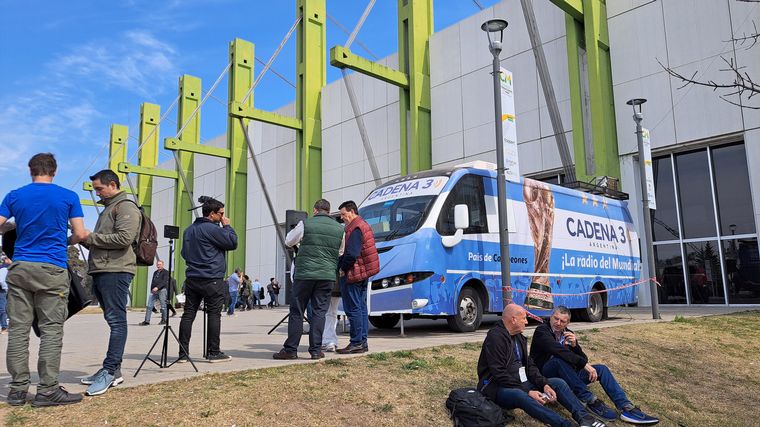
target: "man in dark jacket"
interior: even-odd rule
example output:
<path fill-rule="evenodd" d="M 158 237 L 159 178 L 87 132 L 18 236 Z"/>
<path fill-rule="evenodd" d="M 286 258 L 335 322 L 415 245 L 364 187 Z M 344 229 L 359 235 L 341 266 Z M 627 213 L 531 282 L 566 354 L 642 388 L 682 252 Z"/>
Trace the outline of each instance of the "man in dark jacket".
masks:
<path fill-rule="evenodd" d="M 607 406 L 588 389 L 588 384 L 598 381 L 620 412 L 620 420 L 636 424 L 656 424 L 659 420 L 644 413 L 632 404 L 608 368 L 601 364 L 591 365 L 577 340 L 576 335 L 567 327 L 570 322 L 570 312 L 565 306 L 559 306 L 554 309 L 549 322 L 538 326 L 533 335 L 530 354 L 543 374 L 550 377 L 562 378 L 581 402 L 585 403 L 589 411 L 599 418 L 614 421 L 617 417 L 617 413 Z"/>
<path fill-rule="evenodd" d="M 297 350 L 303 330 L 303 317 L 307 304 L 311 304 L 311 312 L 309 334 L 309 351 L 312 359 L 320 359 L 325 356 L 321 349 L 325 318 L 329 300 L 329 294 L 335 282 L 339 252 L 343 237 L 343 227 L 329 216 L 330 206 L 328 200 L 320 199 L 314 204 L 312 217 L 298 223 L 286 236 L 285 243 L 290 247 L 300 244 L 295 262 L 295 268 L 293 288 L 293 296 L 289 311 L 288 328 L 288 336 L 282 349 L 273 355 L 274 359 L 286 360 L 297 359 Z"/>
<path fill-rule="evenodd" d="M 496 403 L 507 409 L 519 408 L 540 421 L 553 426 L 573 426 L 571 422 L 543 405 L 557 400 L 569 411 L 580 426 L 604 427 L 605 424 L 591 417 L 564 381 L 558 378 L 544 378 L 527 352 L 527 340 L 522 334 L 527 324 L 526 309 L 514 304 L 509 304 L 502 313 L 502 320 L 489 331 L 483 345 L 477 367 L 479 380 L 478 389 Z"/>
<path fill-rule="evenodd" d="M 179 339 L 180 343 L 179 361 L 186 361 L 193 323 L 201 301 L 205 304 L 208 320 L 208 337 L 207 358 L 209 362 L 229 361 L 231 357 L 220 351 L 220 334 L 221 312 L 225 296 L 225 286 L 224 279 L 226 271 L 225 251 L 237 249 L 238 240 L 236 233 L 230 225 L 230 220 L 225 215 L 224 204 L 214 199 L 205 199 L 202 206 L 203 217 L 197 218 L 193 224 L 184 231 L 181 255 L 186 262 L 186 271 L 185 290 L 186 302 L 180 325 Z"/>
<path fill-rule="evenodd" d="M 335 351 L 340 354 L 362 353 L 368 351 L 368 328 L 367 283 L 368 279 L 379 272 L 379 259 L 372 229 L 362 217 L 358 215 L 357 205 L 352 201 L 346 201 L 340 205 L 340 213 L 345 226 L 345 250 L 340 260 L 339 266 L 341 277 L 341 295 L 345 312 L 350 322 L 350 343 L 345 347 Z"/>
<path fill-rule="evenodd" d="M 167 320 L 167 302 L 168 288 L 170 279 L 168 270 L 164 269 L 164 261 L 157 261 L 156 266 L 157 268 L 153 275 L 151 283 L 151 293 L 148 299 L 144 321 L 138 325 L 145 326 L 150 324 L 151 315 L 154 308 L 154 305 L 157 299 L 160 305 L 161 319 L 160 324 L 165 324 Z"/>

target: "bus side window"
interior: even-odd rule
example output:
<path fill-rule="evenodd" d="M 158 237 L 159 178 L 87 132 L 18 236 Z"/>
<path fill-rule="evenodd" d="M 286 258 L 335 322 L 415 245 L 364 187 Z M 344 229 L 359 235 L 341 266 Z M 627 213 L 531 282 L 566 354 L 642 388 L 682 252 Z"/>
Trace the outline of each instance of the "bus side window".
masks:
<path fill-rule="evenodd" d="M 458 204 L 464 204 L 468 206 L 470 226 L 464 230 L 464 234 L 469 234 L 488 233 L 487 216 L 484 199 L 483 177 L 475 175 L 466 175 L 459 180 L 447 198 L 438 220 L 437 227 L 438 232 L 442 235 L 453 235 L 456 230 L 454 224 L 454 207 Z"/>

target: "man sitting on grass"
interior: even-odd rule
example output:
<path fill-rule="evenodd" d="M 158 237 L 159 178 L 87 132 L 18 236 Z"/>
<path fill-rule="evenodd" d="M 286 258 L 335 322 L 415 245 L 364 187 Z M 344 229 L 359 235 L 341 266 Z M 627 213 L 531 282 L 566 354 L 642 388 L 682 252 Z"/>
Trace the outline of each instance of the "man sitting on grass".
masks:
<path fill-rule="evenodd" d="M 571 414 L 581 427 L 606 427 L 604 423 L 592 418 L 564 381 L 558 378 L 544 378 L 527 353 L 527 339 L 522 334 L 527 323 L 526 309 L 514 304 L 509 304 L 502 313 L 502 320 L 488 332 L 482 348 L 477 367 L 479 380 L 478 389 L 497 404 L 506 409 L 519 408 L 543 423 L 553 426 L 573 426 L 574 423 L 543 405 L 558 400 Z"/>
<path fill-rule="evenodd" d="M 636 424 L 657 424 L 659 420 L 644 413 L 631 403 L 607 366 L 600 364 L 591 365 L 572 331 L 567 328 L 570 322 L 570 312 L 565 306 L 559 306 L 554 309 L 549 322 L 538 326 L 533 335 L 531 346 L 530 355 L 545 376 L 562 378 L 581 402 L 583 402 L 591 413 L 604 420 L 613 421 L 617 418 L 617 413 L 607 406 L 588 389 L 588 384 L 598 381 L 620 412 L 620 420 Z"/>

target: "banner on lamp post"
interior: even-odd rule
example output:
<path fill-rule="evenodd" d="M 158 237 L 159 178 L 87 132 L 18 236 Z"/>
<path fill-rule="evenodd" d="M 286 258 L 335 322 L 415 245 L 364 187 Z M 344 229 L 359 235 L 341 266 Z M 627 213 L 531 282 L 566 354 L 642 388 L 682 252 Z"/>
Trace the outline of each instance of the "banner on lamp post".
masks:
<path fill-rule="evenodd" d="M 647 196 L 649 209 L 656 210 L 656 202 L 654 181 L 651 150 L 650 133 L 648 129 L 642 128 L 643 149 L 643 153 L 645 165 L 645 175 Z"/>
<path fill-rule="evenodd" d="M 501 67 L 499 77 L 500 83 L 502 110 L 501 121 L 502 121 L 505 173 L 506 179 L 514 181 L 519 181 L 520 176 L 516 128 L 513 76 L 511 72 Z"/>

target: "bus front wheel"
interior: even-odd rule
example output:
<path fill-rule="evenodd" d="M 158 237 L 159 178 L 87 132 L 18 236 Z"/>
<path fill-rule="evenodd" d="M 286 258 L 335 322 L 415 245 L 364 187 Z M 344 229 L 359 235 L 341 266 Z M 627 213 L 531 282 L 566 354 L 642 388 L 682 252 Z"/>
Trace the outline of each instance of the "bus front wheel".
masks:
<path fill-rule="evenodd" d="M 474 288 L 466 287 L 460 293 L 456 307 L 458 313 L 447 317 L 448 326 L 454 331 L 459 332 L 471 332 L 477 330 L 482 320 L 483 312 L 483 308 L 481 300 Z"/>
<path fill-rule="evenodd" d="M 369 316 L 369 322 L 375 327 L 379 329 L 393 329 L 398 323 L 400 319 L 400 314 L 383 314 L 379 316 Z"/>

